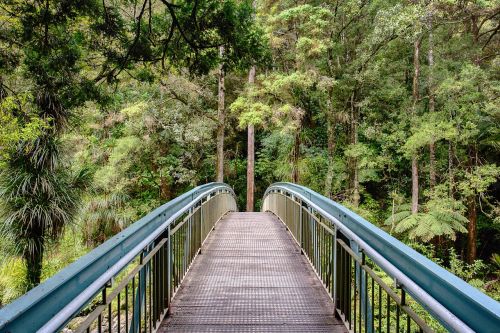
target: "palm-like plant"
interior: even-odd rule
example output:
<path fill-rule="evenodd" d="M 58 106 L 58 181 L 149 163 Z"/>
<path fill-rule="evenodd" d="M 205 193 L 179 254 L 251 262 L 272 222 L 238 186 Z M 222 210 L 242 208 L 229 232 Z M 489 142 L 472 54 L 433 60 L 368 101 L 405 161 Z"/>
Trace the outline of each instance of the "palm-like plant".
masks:
<path fill-rule="evenodd" d="M 45 125 L 42 132 L 28 143 L 20 137 L 16 147 L 9 147 L 8 157 L 4 164 L 0 178 L 0 229 L 2 237 L 8 237 L 14 240 L 14 252 L 22 256 L 26 262 L 27 272 L 26 282 L 28 289 L 40 283 L 43 255 L 47 242 L 57 239 L 64 229 L 72 220 L 78 208 L 80 192 L 88 181 L 89 173 L 85 170 L 73 175 L 67 165 L 63 165 L 60 153 L 60 135 L 66 128 L 75 108 L 97 96 L 97 88 L 82 72 L 81 58 L 86 47 L 81 31 L 90 32 L 89 27 L 82 23 L 81 18 L 99 13 L 99 5 L 95 2 L 69 2 L 62 5 L 58 2 L 10 2 L 0 11 L 8 18 L 2 29 L 12 37 L 12 46 L 17 48 L 15 54 L 18 59 L 10 70 L 2 73 L 10 73 L 13 82 L 17 82 L 20 73 L 24 78 L 26 83 L 15 88 L 28 97 L 25 103 L 16 103 L 18 109 L 9 110 L 11 116 L 23 123 L 23 115 L 27 114 L 23 108 L 30 108 L 32 116 L 38 118 Z M 4 69 L 1 62 L 0 69 Z"/>
<path fill-rule="evenodd" d="M 80 193 L 85 187 L 89 179 L 89 174 L 85 169 L 75 175 L 71 173 L 60 162 L 58 151 L 58 143 L 55 138 L 50 135 L 43 135 L 28 147 L 21 143 L 12 154 L 0 176 L 0 187 L 1 217 L 0 232 L 1 236 L 11 238 L 15 246 L 13 251 L 24 258 L 27 269 L 27 288 L 31 288 L 40 282 L 44 249 L 47 242 L 56 240 L 71 221 L 78 207 Z"/>

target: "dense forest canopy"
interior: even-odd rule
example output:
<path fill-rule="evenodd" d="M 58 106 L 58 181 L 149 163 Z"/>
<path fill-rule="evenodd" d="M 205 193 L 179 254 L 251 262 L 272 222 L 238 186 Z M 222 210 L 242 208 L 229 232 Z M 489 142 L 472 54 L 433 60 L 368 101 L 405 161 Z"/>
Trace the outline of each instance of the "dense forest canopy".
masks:
<path fill-rule="evenodd" d="M 156 207 L 195 186 L 219 179 L 235 188 L 240 209 L 259 209 L 263 191 L 274 181 L 292 181 L 306 186 L 345 205 L 492 296 L 500 300 L 500 222 L 499 189 L 500 111 L 499 58 L 500 2 L 436 0 L 416 1 L 339 0 L 335 1 L 223 1 L 107 0 L 101 1 L 3 0 L 0 4 L 0 242 L 0 305 L 15 298 Z"/>

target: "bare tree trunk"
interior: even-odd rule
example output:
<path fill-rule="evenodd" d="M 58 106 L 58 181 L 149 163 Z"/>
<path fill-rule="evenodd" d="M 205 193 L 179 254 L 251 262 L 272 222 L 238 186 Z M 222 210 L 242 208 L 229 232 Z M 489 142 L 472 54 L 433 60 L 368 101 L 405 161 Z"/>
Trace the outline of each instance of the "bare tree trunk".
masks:
<path fill-rule="evenodd" d="M 359 173 L 358 162 L 357 158 L 354 158 L 354 162 L 353 189 L 353 203 L 354 207 L 358 207 L 360 202 L 359 180 Z M 353 124 L 354 128 L 353 129 L 353 143 L 355 146 L 358 142 L 357 123 L 357 113 L 355 110 L 355 116 L 356 114 Z"/>
<path fill-rule="evenodd" d="M 452 142 L 450 140 L 448 147 L 448 167 L 449 187 L 449 195 L 452 199 L 454 196 L 454 178 L 453 165 L 454 167 L 453 158 L 453 153 L 454 151 Z"/>
<path fill-rule="evenodd" d="M 467 198 L 468 214 L 468 218 L 469 222 L 468 226 L 467 245 L 468 250 L 467 253 L 467 263 L 472 264 L 476 258 L 477 254 L 477 209 L 476 200 L 474 195 Z"/>
<path fill-rule="evenodd" d="M 255 187 L 254 182 L 255 148 L 255 130 L 253 124 L 248 124 L 247 153 L 247 203 L 246 208 L 247 212 L 252 212 L 254 208 L 254 191 Z M 253 65 L 249 72 L 249 84 L 252 85 L 255 83 L 256 67 Z"/>
<path fill-rule="evenodd" d="M 219 69 L 218 88 L 218 117 L 217 136 L 216 179 L 217 182 L 224 182 L 224 142 L 225 120 L 225 104 L 224 100 L 225 96 L 225 88 L 224 79 L 225 75 L 223 63 L 222 62 Z M 224 46 L 220 46 L 219 50 L 221 61 L 224 55 Z"/>
<path fill-rule="evenodd" d="M 429 104 L 429 112 L 434 114 L 435 110 L 435 103 L 433 75 L 434 65 L 433 45 L 432 16 L 431 12 L 429 19 L 429 46 L 428 55 L 429 69 L 428 82 Z M 435 150 L 435 144 L 434 137 L 432 137 L 429 146 L 429 173 L 430 185 L 432 189 L 436 184 L 436 170 L 435 165 L 436 161 Z"/>
<path fill-rule="evenodd" d="M 433 189 L 436 184 L 436 179 L 435 160 L 436 160 L 435 153 L 435 142 L 432 140 L 429 145 L 429 152 L 430 156 L 429 157 L 429 169 L 430 185 Z"/>
<path fill-rule="evenodd" d="M 474 193 L 467 198 L 467 215 L 469 222 L 468 226 L 467 245 L 467 261 L 470 265 L 476 259 L 477 255 L 477 208 L 478 198 L 476 193 Z M 477 49 L 473 58 L 474 63 L 478 66 L 480 66 L 482 61 L 482 51 L 479 44 L 480 32 L 480 20 L 479 15 L 471 14 L 470 20 L 470 24 L 473 42 Z M 469 173 L 473 172 L 478 163 L 478 159 L 476 146 L 473 144 L 469 144 L 467 148 L 468 152 L 468 164 L 467 168 Z"/>
<path fill-rule="evenodd" d="M 469 222 L 468 224 L 467 247 L 467 261 L 470 265 L 476 259 L 477 253 L 477 209 L 476 194 L 474 193 L 467 198 L 467 202 L 468 218 Z M 477 162 L 476 151 L 476 147 L 473 145 L 469 145 L 468 150 L 468 172 L 472 173 Z"/>
<path fill-rule="evenodd" d="M 327 121 L 327 125 L 328 147 L 327 151 L 328 153 L 328 167 L 326 176 L 325 181 L 324 195 L 329 198 L 331 197 L 331 192 L 332 184 L 334 173 L 334 155 L 336 147 L 335 133 L 335 129 L 336 125 L 332 118 L 333 118 L 332 112 L 331 108 L 328 108 Z"/>
<path fill-rule="evenodd" d="M 292 182 L 294 183 L 298 183 L 299 181 L 299 175 L 298 164 L 300 153 L 300 132 L 299 129 L 295 135 L 295 139 L 292 157 Z"/>
<path fill-rule="evenodd" d="M 414 66 L 413 89 L 413 97 L 412 118 L 416 117 L 416 109 L 419 98 L 419 85 L 420 65 L 419 58 L 421 38 L 419 37 L 414 43 Z M 418 170 L 418 159 L 417 152 L 413 152 L 412 159 L 412 197 L 411 210 L 412 214 L 416 214 L 418 211 L 419 189 Z"/>
<path fill-rule="evenodd" d="M 357 208 L 359 205 L 360 198 L 359 189 L 359 181 L 358 162 L 356 157 L 350 157 L 351 179 L 351 190 L 353 205 Z M 355 146 L 358 142 L 357 124 L 358 120 L 358 111 L 355 105 L 356 93 L 356 89 L 351 95 L 351 99 L 350 103 L 351 105 L 351 114 L 350 118 L 351 122 L 350 127 L 350 143 Z"/>
<path fill-rule="evenodd" d="M 163 202 L 170 200 L 171 196 L 170 188 L 167 177 L 165 175 L 161 175 L 160 173 L 160 198 L 162 201 Z"/>
<path fill-rule="evenodd" d="M 418 164 L 417 157 L 413 155 L 412 160 L 412 201 L 411 210 L 412 214 L 416 214 L 418 211 L 418 202 L 419 190 L 418 185 L 419 187 L 418 174 Z"/>

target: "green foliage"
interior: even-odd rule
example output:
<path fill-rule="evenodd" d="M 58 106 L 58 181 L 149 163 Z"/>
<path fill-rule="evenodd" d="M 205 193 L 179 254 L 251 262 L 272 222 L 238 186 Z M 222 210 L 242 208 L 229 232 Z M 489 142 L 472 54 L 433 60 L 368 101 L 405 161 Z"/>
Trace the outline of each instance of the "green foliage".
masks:
<path fill-rule="evenodd" d="M 460 189 L 464 196 L 469 196 L 475 193 L 483 193 L 487 192 L 488 188 L 497 181 L 500 174 L 500 167 L 496 165 L 492 164 L 483 165 L 477 166 L 469 172 L 465 172 L 464 178 L 458 185 L 459 189 Z"/>
<path fill-rule="evenodd" d="M 471 264 L 464 263 L 464 261 L 457 255 L 455 250 L 452 247 L 449 251 L 449 270 L 454 274 L 459 277 L 463 279 L 477 288 L 481 288 L 484 284 L 478 277 L 482 275 L 486 269 L 486 265 L 480 260 L 476 260 Z"/>
<path fill-rule="evenodd" d="M 226 104 L 231 112 L 225 115 L 225 178 L 238 193 L 238 206 L 244 207 L 246 171 L 246 126 L 256 127 L 256 202 L 271 182 L 295 180 L 345 205 L 495 297 L 500 295 L 496 260 L 490 261 L 500 234 L 498 202 L 499 108 L 497 5 L 490 1 L 457 4 L 449 1 L 406 3 L 399 1 L 256 1 L 256 14 L 250 1 L 139 1 L 94 1 L 50 2 L 47 10 L 43 2 L 7 1 L 0 9 L 0 193 L 4 241 L 0 245 L 0 251 L 14 258 L 12 266 L 1 264 L 0 297 L 5 303 L 30 286 L 20 276 L 38 274 L 45 278 L 91 247 L 97 245 L 156 207 L 196 185 L 214 180 L 217 115 L 217 78 L 214 69 L 222 63 L 226 72 Z M 457 254 L 469 252 L 465 232 L 476 219 L 479 253 L 483 261 L 466 265 Z M 418 156 L 419 210 L 413 215 L 407 202 L 412 192 L 411 157 Z M 413 99 L 414 42 L 420 40 L 419 98 Z M 256 83 L 246 86 L 249 65 L 258 65 Z M 75 226 L 75 252 L 69 251 L 67 225 Z M 30 274 L 26 262 L 44 262 Z M 435 184 L 430 181 L 431 163 L 436 175 Z M 435 59 L 431 67 L 428 56 L 432 48 Z M 224 57 L 219 56 L 218 47 L 225 45 Z"/>
<path fill-rule="evenodd" d="M 2 147 L 0 154 L 0 165 L 9 158 L 9 153 L 15 150 L 16 146 L 19 142 L 23 142 L 27 144 L 27 149 L 31 149 L 34 141 L 41 135 L 42 131 L 48 128 L 47 122 L 51 119 L 44 120 L 39 118 L 33 107 L 29 105 L 31 97 L 27 95 L 14 97 L 8 96 L 0 100 L 0 147 Z M 17 114 L 20 116 L 15 116 Z"/>
<path fill-rule="evenodd" d="M 436 237 L 445 237 L 452 240 L 456 239 L 457 233 L 467 233 L 465 226 L 469 221 L 462 215 L 465 208 L 461 203 L 451 199 L 437 196 L 427 201 L 421 208 L 421 212 L 412 215 L 410 205 L 406 204 L 398 205 L 394 212 L 390 217 L 386 219 L 385 224 L 394 226 L 393 231 L 397 234 L 407 234 L 411 240 L 420 240 L 424 242 L 428 242 Z"/>
<path fill-rule="evenodd" d="M 126 202 L 129 198 L 125 195 L 116 192 L 110 195 L 102 195 L 99 197 L 93 197 L 87 201 L 86 205 L 80 218 L 80 224 L 82 232 L 83 241 L 88 247 L 92 248 L 102 243 L 110 237 L 118 233 L 132 222 L 133 213 L 126 209 Z"/>
<path fill-rule="evenodd" d="M 408 158 L 421 149 L 427 147 L 432 142 L 438 142 L 442 140 L 452 141 L 457 139 L 458 132 L 454 124 L 444 119 L 439 119 L 443 115 L 435 114 L 429 115 L 427 114 L 422 116 L 422 119 L 418 120 L 417 125 L 413 127 L 413 133 L 406 141 L 402 149 L 403 153 Z"/>
<path fill-rule="evenodd" d="M 221 62 L 228 68 L 247 67 L 255 61 L 265 59 L 265 53 L 262 32 L 254 23 L 252 1 L 182 1 L 175 4 L 165 1 L 143 0 L 142 4 L 125 1 L 104 2 L 96 1 L 49 2 L 25 1 L 7 1 L 0 9 L 2 20 L 0 43 L 0 145 L 2 149 L 0 183 L 1 216 L 0 227 L 3 237 L 17 239 L 16 253 L 26 260 L 28 286 L 39 284 L 45 248 L 49 242 L 59 239 L 67 225 L 73 221 L 80 204 L 80 195 L 90 181 L 91 174 L 85 165 L 89 163 L 96 173 L 96 185 L 105 194 L 111 193 L 113 197 L 128 190 L 131 182 L 139 192 L 145 186 L 137 207 L 142 206 L 146 211 L 158 203 L 153 187 L 160 183 L 160 198 L 169 199 L 173 192 L 169 188 L 174 178 L 181 178 L 183 183 L 194 184 L 191 172 L 183 167 L 178 152 L 169 158 L 153 155 L 160 142 L 168 142 L 172 133 L 161 129 L 175 130 L 175 124 L 157 124 L 158 116 L 152 109 L 148 119 L 142 119 L 138 111 L 146 105 L 136 105 L 122 114 L 116 114 L 117 118 L 128 117 L 128 124 L 116 118 L 117 126 L 109 126 L 118 133 L 122 130 L 129 133 L 112 138 L 109 156 L 100 156 L 109 163 L 94 163 L 89 154 L 79 153 L 87 160 L 81 162 L 81 169 L 72 174 L 61 143 L 61 137 L 76 119 L 76 109 L 81 108 L 90 100 L 108 106 L 114 102 L 101 82 L 116 83 L 126 73 L 141 82 L 153 83 L 158 73 L 165 73 L 170 66 L 188 67 L 191 73 L 207 73 Z M 145 160 L 129 159 L 128 155 L 138 152 L 141 140 L 149 141 L 149 156 L 138 156 Z M 149 157 L 153 157 L 149 172 L 139 169 Z M 123 178 L 129 180 L 131 175 L 143 174 L 137 181 L 122 183 Z M 217 48 L 223 45 L 226 50 L 224 59 L 220 59 Z M 116 205 L 114 199 L 98 206 Z M 139 128 L 133 120 L 145 120 Z M 96 217 L 99 225 L 106 218 Z M 115 119 L 107 117 L 111 124 L 115 123 Z M 111 228 L 114 233 L 119 228 Z"/>
<path fill-rule="evenodd" d="M 45 280 L 53 275 L 80 257 L 88 252 L 90 248 L 84 246 L 78 233 L 77 228 L 68 228 L 58 242 L 49 244 L 47 252 L 44 261 L 43 269 L 41 273 L 41 281 Z M 25 278 L 26 274 L 26 265 L 20 257 L 12 257 L 8 250 L 0 249 L 0 252 L 3 257 L 0 261 L 0 305 L 5 305 L 17 298 L 28 291 L 30 287 Z"/>

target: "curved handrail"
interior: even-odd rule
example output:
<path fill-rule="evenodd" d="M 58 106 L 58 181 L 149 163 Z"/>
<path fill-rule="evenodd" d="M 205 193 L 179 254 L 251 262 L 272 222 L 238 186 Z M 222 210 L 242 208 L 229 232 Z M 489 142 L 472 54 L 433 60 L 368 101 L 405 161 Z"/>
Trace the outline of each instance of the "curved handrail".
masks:
<path fill-rule="evenodd" d="M 274 183 L 265 191 L 264 198 L 271 192 L 282 191 L 298 197 L 310 207 L 315 210 L 336 225 L 343 234 L 357 243 L 363 251 L 390 275 L 395 278 L 430 312 L 447 328 L 454 331 L 465 331 L 492 332 L 500 327 L 500 303 L 494 300 L 443 268 L 404 244 L 345 207 L 305 187 L 290 183 Z"/>
<path fill-rule="evenodd" d="M 43 328 L 43 331 L 55 331 L 62 327 L 100 291 L 105 284 L 109 281 L 133 260 L 149 244 L 166 230 L 170 224 L 208 196 L 219 191 L 227 191 L 235 198 L 234 191 L 227 185 L 223 183 L 209 183 L 195 188 L 157 208 L 124 230 L 65 268 L 43 283 L 28 292 L 0 310 L 0 332 L 23 332 L 28 326 L 32 332 Z"/>

